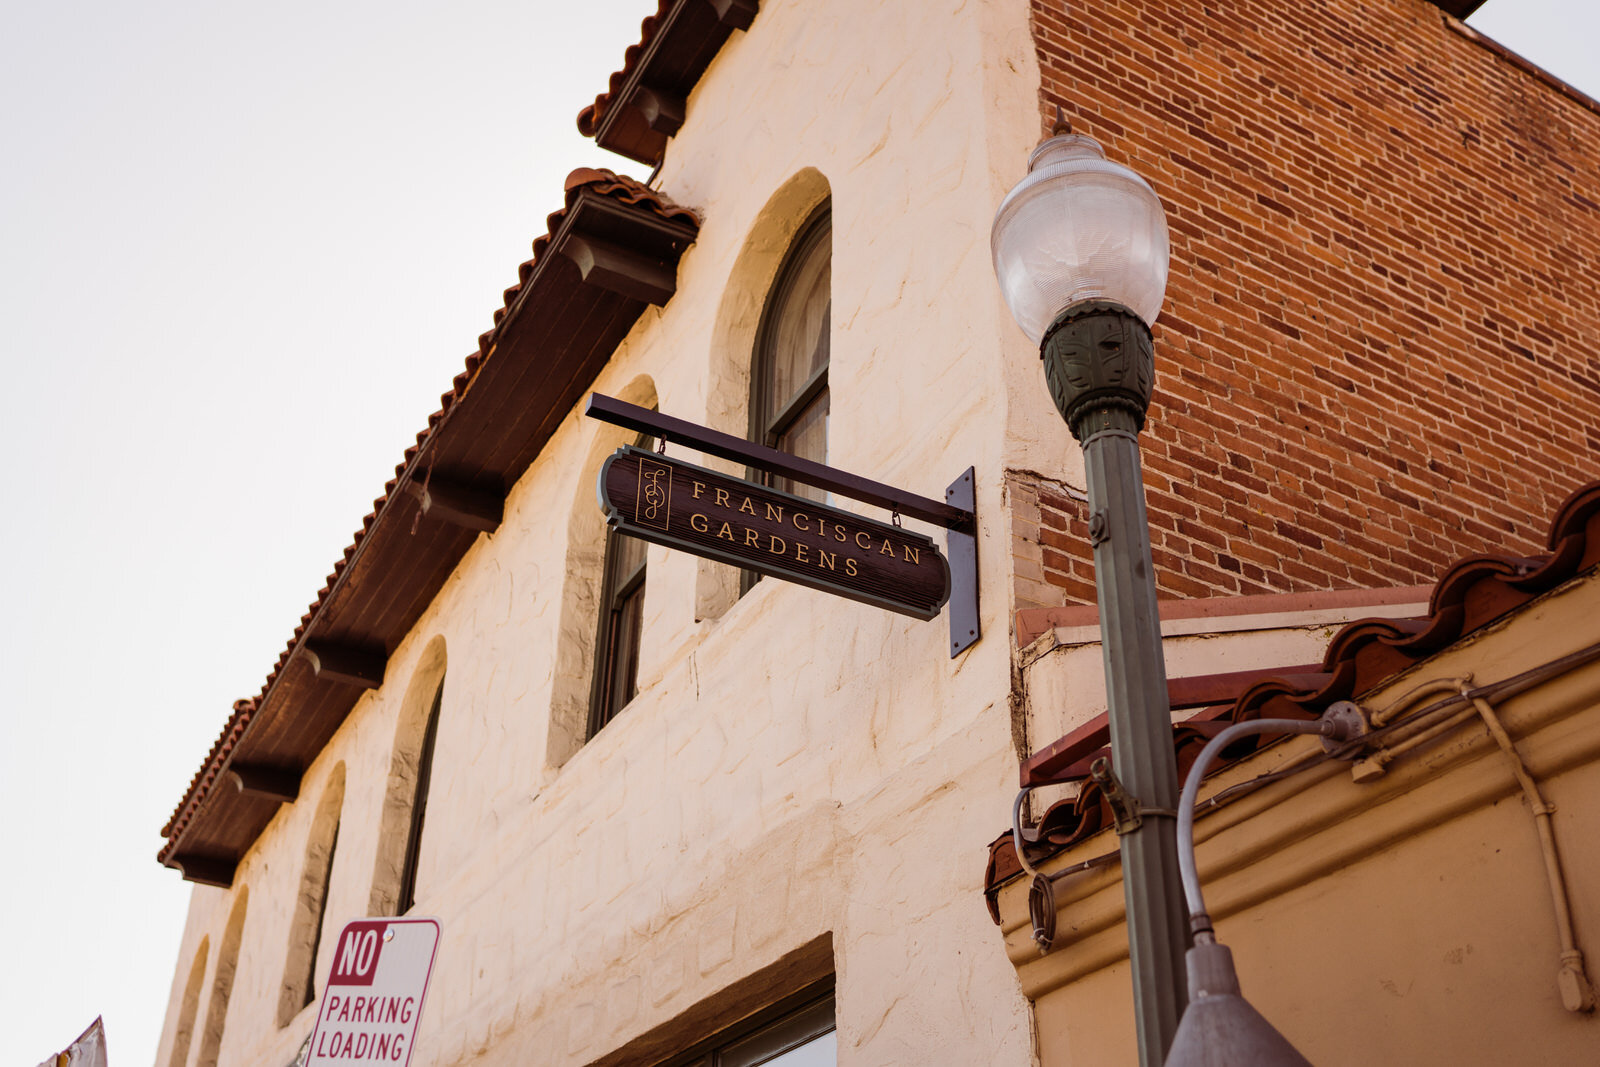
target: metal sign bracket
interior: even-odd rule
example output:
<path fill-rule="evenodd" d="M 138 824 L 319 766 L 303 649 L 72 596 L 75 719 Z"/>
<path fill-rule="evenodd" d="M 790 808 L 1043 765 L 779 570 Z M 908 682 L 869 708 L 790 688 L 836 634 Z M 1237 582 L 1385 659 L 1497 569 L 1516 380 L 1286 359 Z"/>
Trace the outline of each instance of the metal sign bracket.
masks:
<path fill-rule="evenodd" d="M 1177 818 L 1177 810 L 1146 805 L 1128 791 L 1114 773 L 1109 757 L 1100 757 L 1091 764 L 1090 779 L 1100 787 L 1107 802 L 1111 807 L 1115 823 L 1115 832 L 1120 836 L 1131 833 L 1139 829 L 1146 817 Z"/>
<path fill-rule="evenodd" d="M 979 577 L 977 557 L 977 536 L 975 512 L 975 469 L 971 466 L 946 489 L 946 502 L 972 516 L 971 521 L 961 527 L 947 527 L 947 560 L 950 570 L 950 596 L 948 606 L 952 659 L 981 639 L 981 623 L 979 613 Z"/>

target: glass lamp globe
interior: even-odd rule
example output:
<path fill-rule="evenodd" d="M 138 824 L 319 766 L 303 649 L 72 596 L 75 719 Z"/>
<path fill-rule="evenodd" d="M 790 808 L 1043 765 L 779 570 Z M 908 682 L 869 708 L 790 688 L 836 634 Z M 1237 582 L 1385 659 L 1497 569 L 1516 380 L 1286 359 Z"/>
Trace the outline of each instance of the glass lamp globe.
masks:
<path fill-rule="evenodd" d="M 1006 302 L 1017 323 L 1037 345 L 1052 322 L 1070 306 L 1089 300 L 1113 301 L 1128 308 L 1151 326 L 1162 308 L 1170 257 L 1169 234 L 1161 202 L 1149 185 L 1132 170 L 1106 160 L 1102 146 L 1091 137 L 1068 132 L 1044 140 L 1030 156 L 1028 174 L 1005 197 L 996 214 L 991 235 L 994 268 Z"/>

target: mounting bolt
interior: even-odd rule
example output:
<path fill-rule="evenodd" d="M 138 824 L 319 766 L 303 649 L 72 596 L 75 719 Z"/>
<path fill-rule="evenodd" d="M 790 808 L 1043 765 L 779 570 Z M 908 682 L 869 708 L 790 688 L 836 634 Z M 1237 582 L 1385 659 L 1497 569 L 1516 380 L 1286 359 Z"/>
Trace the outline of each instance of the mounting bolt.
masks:
<path fill-rule="evenodd" d="M 1101 510 L 1093 513 L 1090 517 L 1088 529 L 1089 539 L 1092 546 L 1098 546 L 1109 538 L 1108 519 L 1105 511 Z"/>
<path fill-rule="evenodd" d="M 1324 728 L 1322 743 L 1324 750 L 1329 753 L 1334 753 L 1345 747 L 1350 741 L 1363 737 L 1370 729 L 1367 716 L 1359 704 L 1345 700 L 1333 703 L 1322 713 L 1321 722 Z M 1357 747 L 1348 751 L 1343 758 L 1356 760 L 1360 753 Z"/>

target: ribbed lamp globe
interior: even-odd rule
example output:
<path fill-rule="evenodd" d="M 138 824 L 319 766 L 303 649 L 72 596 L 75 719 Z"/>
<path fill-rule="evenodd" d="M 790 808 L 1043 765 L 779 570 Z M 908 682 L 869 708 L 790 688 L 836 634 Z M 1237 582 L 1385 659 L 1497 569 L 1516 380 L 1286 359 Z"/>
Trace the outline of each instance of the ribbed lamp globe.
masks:
<path fill-rule="evenodd" d="M 1052 322 L 1068 307 L 1089 300 L 1110 300 L 1129 308 L 1150 326 L 1162 308 L 1170 257 L 1169 235 L 1161 202 L 1149 185 L 1132 170 L 1106 160 L 1101 144 L 1086 135 L 1067 133 L 1044 140 L 1029 158 L 1029 174 L 1008 193 L 996 213 L 991 235 L 994 268 L 1006 302 L 1017 323 L 1037 345 Z"/>

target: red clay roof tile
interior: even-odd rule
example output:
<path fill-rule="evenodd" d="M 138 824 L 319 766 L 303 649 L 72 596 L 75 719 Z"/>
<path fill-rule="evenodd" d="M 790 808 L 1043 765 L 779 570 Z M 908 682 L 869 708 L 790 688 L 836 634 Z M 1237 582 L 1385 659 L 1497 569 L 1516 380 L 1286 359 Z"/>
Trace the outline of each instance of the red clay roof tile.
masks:
<path fill-rule="evenodd" d="M 578 129 L 585 137 L 593 137 L 600 121 L 616 94 L 620 92 L 672 7 L 679 0 L 659 0 L 656 12 L 642 20 L 640 30 L 640 40 L 625 50 L 623 66 L 609 77 L 607 91 L 598 95 L 593 103 L 581 110 L 577 118 Z"/>
<path fill-rule="evenodd" d="M 687 99 L 734 30 L 748 30 L 759 9 L 759 0 L 659 0 L 656 12 L 642 21 L 639 41 L 626 49 L 623 66 L 610 77 L 607 89 L 577 115 L 578 130 L 604 148 L 642 163 L 660 164 L 668 142 L 683 120 Z"/>

